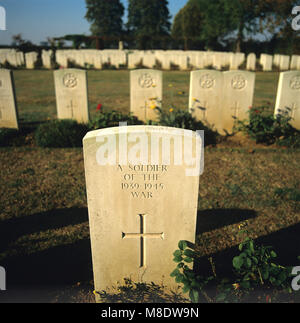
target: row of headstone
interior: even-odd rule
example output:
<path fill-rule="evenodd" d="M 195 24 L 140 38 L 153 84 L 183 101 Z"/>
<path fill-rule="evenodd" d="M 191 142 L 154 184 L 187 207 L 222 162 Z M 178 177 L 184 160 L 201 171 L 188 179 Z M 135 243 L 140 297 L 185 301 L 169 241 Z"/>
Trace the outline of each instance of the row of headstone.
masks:
<path fill-rule="evenodd" d="M 222 134 L 231 133 L 235 119 L 247 120 L 249 108 L 253 106 L 253 98 L 255 83 L 255 73 L 246 71 L 229 71 L 223 72 L 211 70 L 191 71 L 190 78 L 189 110 L 195 117 L 206 125 Z M 73 119 L 81 123 L 89 123 L 89 118 L 87 74 L 85 70 L 77 69 L 61 69 L 54 72 L 57 113 L 58 119 Z M 160 71 L 148 69 L 130 71 L 130 111 L 142 121 L 156 120 L 158 116 L 156 107 L 161 108 L 163 97 L 163 73 Z M 291 123 L 296 129 L 300 129 L 300 71 L 288 71 L 280 74 L 275 111 L 275 115 L 284 113 L 292 118 Z M 0 128 L 18 128 L 18 116 L 12 71 L 1 69 L 0 74 Z"/>
<path fill-rule="evenodd" d="M 24 66 L 25 62 L 25 60 L 23 52 L 20 52 L 13 49 L 0 49 L 0 63 L 1 65 L 5 65 L 5 63 L 8 63 L 10 66 L 15 67 L 19 67 Z"/>
<path fill-rule="evenodd" d="M 218 70 L 232 70 L 245 69 L 249 71 L 254 71 L 258 68 L 256 55 L 250 52 L 247 56 L 243 53 L 203 51 L 161 50 L 144 51 L 134 50 L 103 50 L 82 49 L 78 50 L 56 50 L 55 56 L 52 50 L 43 50 L 41 55 L 42 61 L 42 66 L 47 69 L 53 68 L 56 64 L 64 68 L 71 67 L 90 68 L 101 69 L 106 67 L 113 66 L 118 69 L 123 68 L 134 69 L 142 67 L 153 69 L 160 67 L 164 70 L 178 69 L 183 70 L 211 68 Z M 300 62 L 299 55 L 287 56 L 289 55 L 275 55 L 261 54 L 259 61 L 263 71 L 272 71 L 274 67 L 281 71 L 292 70 L 300 70 Z M 18 52 L 14 49 L 0 49 L 0 64 L 7 62 L 14 67 L 19 67 L 25 65 L 29 69 L 33 69 L 38 59 L 38 54 L 34 52 L 26 53 Z"/>

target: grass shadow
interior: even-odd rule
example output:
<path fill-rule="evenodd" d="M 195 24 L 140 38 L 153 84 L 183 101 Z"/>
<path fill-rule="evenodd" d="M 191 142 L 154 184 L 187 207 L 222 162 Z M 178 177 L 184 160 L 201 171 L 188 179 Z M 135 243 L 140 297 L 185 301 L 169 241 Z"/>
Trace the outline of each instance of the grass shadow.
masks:
<path fill-rule="evenodd" d="M 45 212 L 38 213 L 33 215 L 9 219 L 0 221 L 0 252 L 7 249 L 7 248 L 11 242 L 16 241 L 19 237 L 37 232 L 48 230 L 61 228 L 66 226 L 78 224 L 88 221 L 88 212 L 87 208 L 71 208 L 69 209 L 57 209 Z"/>
<path fill-rule="evenodd" d="M 197 214 L 196 236 L 200 234 L 218 229 L 235 223 L 238 223 L 257 216 L 257 212 L 253 210 L 247 209 L 208 209 L 204 210 L 199 210 Z"/>

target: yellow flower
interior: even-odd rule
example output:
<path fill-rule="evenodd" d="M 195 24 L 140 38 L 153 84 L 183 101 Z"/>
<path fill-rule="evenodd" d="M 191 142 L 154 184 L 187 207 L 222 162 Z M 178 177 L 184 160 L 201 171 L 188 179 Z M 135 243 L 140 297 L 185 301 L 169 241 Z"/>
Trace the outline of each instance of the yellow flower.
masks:
<path fill-rule="evenodd" d="M 170 107 L 169 112 L 173 112 L 174 110 L 175 109 L 171 108 Z"/>
<path fill-rule="evenodd" d="M 169 87 L 173 87 L 173 85 L 171 84 L 168 85 Z"/>
<path fill-rule="evenodd" d="M 156 107 L 156 105 L 155 104 L 151 104 L 150 107 L 150 109 L 154 110 Z"/>
<path fill-rule="evenodd" d="M 181 95 L 184 93 L 181 91 L 179 91 L 178 94 Z"/>
<path fill-rule="evenodd" d="M 195 98 L 193 98 L 193 101 L 196 102 L 198 100 Z"/>
<path fill-rule="evenodd" d="M 93 290 L 93 294 L 96 295 L 97 295 L 97 294 L 96 290 Z"/>
<path fill-rule="evenodd" d="M 236 290 L 240 288 L 240 285 L 237 283 L 231 285 L 234 287 L 235 291 Z"/>
<path fill-rule="evenodd" d="M 152 84 L 152 87 L 155 88 L 156 86 L 156 84 Z"/>

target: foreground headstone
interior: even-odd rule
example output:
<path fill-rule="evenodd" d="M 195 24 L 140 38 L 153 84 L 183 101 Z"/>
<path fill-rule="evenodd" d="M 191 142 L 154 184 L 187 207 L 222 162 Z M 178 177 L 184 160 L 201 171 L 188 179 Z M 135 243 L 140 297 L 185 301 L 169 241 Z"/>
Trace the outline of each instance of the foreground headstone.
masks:
<path fill-rule="evenodd" d="M 285 114 L 292 118 L 290 122 L 293 127 L 300 130 L 300 71 L 289 71 L 280 73 L 276 103 L 275 108 L 275 115 L 281 114 Z"/>
<path fill-rule="evenodd" d="M 18 129 L 18 116 L 16 100 L 14 84 L 13 75 L 11 71 L 6 69 L 0 69 L 0 128 L 9 128 Z"/>
<path fill-rule="evenodd" d="M 221 108 L 219 129 L 221 134 L 230 134 L 233 132 L 234 122 L 236 119 L 243 120 L 249 120 L 249 108 L 252 107 L 255 82 L 255 73 L 251 72 L 243 71 L 230 71 L 223 73 L 224 78 L 224 82 L 222 104 Z"/>
<path fill-rule="evenodd" d="M 80 123 L 88 123 L 89 121 L 88 101 L 87 92 L 87 80 L 86 71 L 77 69 L 62 69 L 54 71 L 55 87 L 58 119 L 71 119 L 75 120 Z"/>
<path fill-rule="evenodd" d="M 158 116 L 157 111 L 154 107 L 161 107 L 162 95 L 162 72 L 160 71 L 149 69 L 142 69 L 138 70 L 130 71 L 130 111 L 140 120 L 145 122 L 149 120 L 157 120 Z"/>
<path fill-rule="evenodd" d="M 174 270 L 173 253 L 177 246 L 179 240 L 186 240 L 194 243 L 195 237 L 199 179 L 203 166 L 203 139 L 199 134 L 188 130 L 164 127 L 146 126 L 123 127 L 109 128 L 90 132 L 84 137 L 83 142 L 86 181 L 95 290 L 99 292 L 116 285 L 124 283 L 124 278 L 129 278 L 136 282 L 143 282 L 161 284 L 170 287 L 176 286 L 175 279 L 170 277 L 170 273 Z M 101 301 L 98 293 L 95 301 Z"/>
<path fill-rule="evenodd" d="M 189 107 L 190 112 L 198 119 L 208 126 L 213 129 L 218 130 L 219 126 L 220 110 L 222 102 L 223 80 L 223 73 L 219 71 L 209 70 L 200 70 L 191 72 L 190 77 L 190 84 Z"/>

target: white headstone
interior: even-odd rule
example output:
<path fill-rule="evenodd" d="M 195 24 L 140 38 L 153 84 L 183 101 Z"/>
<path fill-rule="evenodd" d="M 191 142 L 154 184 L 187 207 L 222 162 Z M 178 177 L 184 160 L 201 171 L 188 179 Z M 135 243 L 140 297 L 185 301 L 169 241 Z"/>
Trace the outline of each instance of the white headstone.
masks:
<path fill-rule="evenodd" d="M 273 56 L 271 55 L 265 54 L 261 54 L 260 59 L 260 64 L 262 65 L 263 69 L 263 71 L 272 71 L 273 60 Z"/>
<path fill-rule="evenodd" d="M 249 108 L 252 107 L 253 102 L 253 98 L 255 83 L 255 73 L 251 72 L 243 71 L 229 71 L 224 73 L 224 82 L 222 103 L 220 117 L 220 123 L 219 128 L 221 129 L 220 134 L 232 133 L 235 119 L 244 120 L 249 120 Z"/>
<path fill-rule="evenodd" d="M 62 69 L 54 71 L 55 87 L 58 119 L 71 119 L 75 120 L 80 123 L 88 123 L 89 121 L 88 101 L 87 92 L 87 78 L 86 71 L 77 69 Z"/>
<path fill-rule="evenodd" d="M 124 126 L 93 131 L 88 133 L 83 140 L 84 158 L 92 254 L 95 291 L 100 292 L 124 282 L 124 278 L 130 278 L 134 282 L 140 282 L 161 284 L 171 288 L 177 285 L 174 279 L 169 274 L 174 270 L 173 253 L 178 247 L 178 240 L 184 240 L 194 243 L 195 239 L 198 194 L 199 178 L 203 164 L 203 142 L 200 134 L 187 130 L 166 127 L 144 126 Z M 100 303 L 100 297 L 96 294 L 96 301 Z"/>
<path fill-rule="evenodd" d="M 300 130 L 300 71 L 289 71 L 280 73 L 275 110 L 275 115 L 279 114 L 283 114 L 286 112 L 288 116 L 292 118 L 290 122 L 293 127 Z"/>
<path fill-rule="evenodd" d="M 250 71 L 255 71 L 256 69 L 256 57 L 255 53 L 250 53 L 247 57 L 247 64 L 246 69 Z"/>
<path fill-rule="evenodd" d="M 16 100 L 14 85 L 13 75 L 11 71 L 6 69 L 0 69 L 0 128 L 11 128 L 18 129 L 18 116 Z"/>
<path fill-rule="evenodd" d="M 191 72 L 190 77 L 189 111 L 199 120 L 213 129 L 218 130 L 219 126 L 220 111 L 223 102 L 222 98 L 223 88 L 223 73 L 219 71 L 211 70 L 200 70 Z"/>
<path fill-rule="evenodd" d="M 286 55 L 280 55 L 280 58 L 279 67 L 281 71 L 289 70 L 290 62 L 290 56 Z"/>
<path fill-rule="evenodd" d="M 295 70 L 299 69 L 296 67 L 298 67 L 298 63 L 300 60 L 300 55 L 293 55 L 291 58 L 290 68 L 291 70 Z"/>
<path fill-rule="evenodd" d="M 157 120 L 158 115 L 155 107 L 161 107 L 162 95 L 162 72 L 160 71 L 148 69 L 141 69 L 139 70 L 135 70 L 130 72 L 130 111 L 140 120 L 145 122 L 149 120 Z"/>
<path fill-rule="evenodd" d="M 42 53 L 42 59 L 43 67 L 48 68 L 46 69 L 51 69 L 52 67 L 52 50 L 47 51 L 43 50 Z"/>
<path fill-rule="evenodd" d="M 29 69 L 34 69 L 35 67 L 35 63 L 37 62 L 38 54 L 35 52 L 30 52 L 25 54 L 26 68 Z"/>

